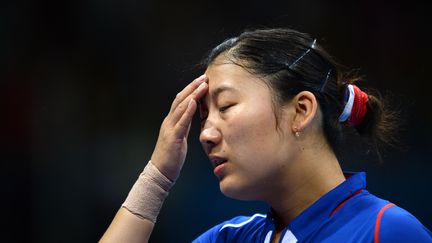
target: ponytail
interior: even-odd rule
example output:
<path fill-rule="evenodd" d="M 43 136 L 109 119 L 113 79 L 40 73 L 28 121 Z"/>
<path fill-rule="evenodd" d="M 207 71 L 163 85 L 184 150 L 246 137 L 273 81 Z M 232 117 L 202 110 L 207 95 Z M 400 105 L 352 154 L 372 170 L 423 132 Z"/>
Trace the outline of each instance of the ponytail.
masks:
<path fill-rule="evenodd" d="M 344 109 L 338 120 L 346 125 L 354 127 L 360 136 L 367 138 L 376 146 L 380 143 L 391 145 L 395 142 L 394 133 L 396 126 L 396 120 L 397 116 L 395 112 L 390 110 L 384 98 L 376 91 L 374 92 L 370 91 L 367 93 L 363 91 L 354 84 L 346 84 L 345 92 L 343 101 L 344 105 Z"/>

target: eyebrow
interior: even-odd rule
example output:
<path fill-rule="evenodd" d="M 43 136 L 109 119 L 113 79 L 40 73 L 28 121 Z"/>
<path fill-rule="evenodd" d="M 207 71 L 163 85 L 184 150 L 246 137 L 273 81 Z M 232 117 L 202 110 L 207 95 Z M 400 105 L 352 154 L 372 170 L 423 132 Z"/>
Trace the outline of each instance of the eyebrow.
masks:
<path fill-rule="evenodd" d="M 229 86 L 223 85 L 222 85 L 218 87 L 211 92 L 211 97 L 213 97 L 213 99 L 220 95 L 220 93 L 227 91 L 237 92 L 235 91 L 238 91 L 234 88 Z"/>

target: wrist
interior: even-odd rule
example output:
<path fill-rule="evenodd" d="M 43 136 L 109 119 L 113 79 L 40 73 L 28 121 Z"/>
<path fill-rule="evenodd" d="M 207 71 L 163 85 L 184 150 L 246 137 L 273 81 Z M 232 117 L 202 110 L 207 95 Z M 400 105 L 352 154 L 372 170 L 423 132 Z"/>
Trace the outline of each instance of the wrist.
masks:
<path fill-rule="evenodd" d="M 166 177 L 150 160 L 132 188 L 122 206 L 130 212 L 138 216 L 138 217 L 147 219 L 154 223 L 156 220 L 165 199 L 168 195 L 169 191 L 175 182 Z"/>

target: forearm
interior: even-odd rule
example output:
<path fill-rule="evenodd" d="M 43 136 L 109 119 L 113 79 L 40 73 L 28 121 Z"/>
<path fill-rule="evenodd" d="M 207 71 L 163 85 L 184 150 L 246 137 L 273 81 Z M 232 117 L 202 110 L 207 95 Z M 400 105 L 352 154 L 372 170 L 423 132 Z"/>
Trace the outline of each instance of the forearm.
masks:
<path fill-rule="evenodd" d="M 101 240 L 101 242 L 147 242 L 149 238 L 163 203 L 168 194 L 168 192 L 174 183 L 161 173 L 156 166 L 149 162 L 130 191 L 128 196 Z"/>
<path fill-rule="evenodd" d="M 132 243 L 137 242 L 143 243 L 144 242 L 148 242 L 149 239 L 154 226 L 154 223 L 149 220 L 138 217 L 122 207 L 117 213 L 108 229 L 100 240 L 101 243 L 128 242 Z"/>

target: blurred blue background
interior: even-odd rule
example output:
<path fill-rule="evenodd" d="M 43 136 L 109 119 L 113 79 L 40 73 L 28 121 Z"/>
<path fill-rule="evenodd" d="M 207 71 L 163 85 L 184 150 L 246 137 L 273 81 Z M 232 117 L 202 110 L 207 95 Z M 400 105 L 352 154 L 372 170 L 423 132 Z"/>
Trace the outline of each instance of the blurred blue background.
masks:
<path fill-rule="evenodd" d="M 430 4 L 426 1 L 243 1 L 164 1 L 148 0 L 99 1 L 7 0 L 1 2 L 0 45 L 1 163 L 0 178 L 2 217 L 0 228 L 3 242 L 96 242 L 105 231 L 152 152 L 161 123 L 175 94 L 186 84 L 203 72 L 195 66 L 214 45 L 248 27 L 290 27 L 312 34 L 340 62 L 365 74 L 366 84 L 376 88 L 384 94 L 391 94 L 394 105 L 401 110 L 403 126 L 399 130 L 401 146 L 382 150 L 384 163 L 380 163 L 375 154 L 354 143 L 354 148 L 344 150 L 340 157 L 346 170 L 368 171 L 368 187 L 370 191 L 399 205 L 417 216 L 428 228 L 432 228 L 431 161 L 432 118 L 430 109 L 431 31 Z M 267 206 L 257 202 L 239 202 L 224 197 L 219 191 L 217 181 L 198 142 L 198 126 L 194 125 L 190 137 L 190 149 L 182 175 L 166 201 L 151 239 L 152 242 L 188 242 L 213 225 L 236 215 L 267 211 Z"/>

